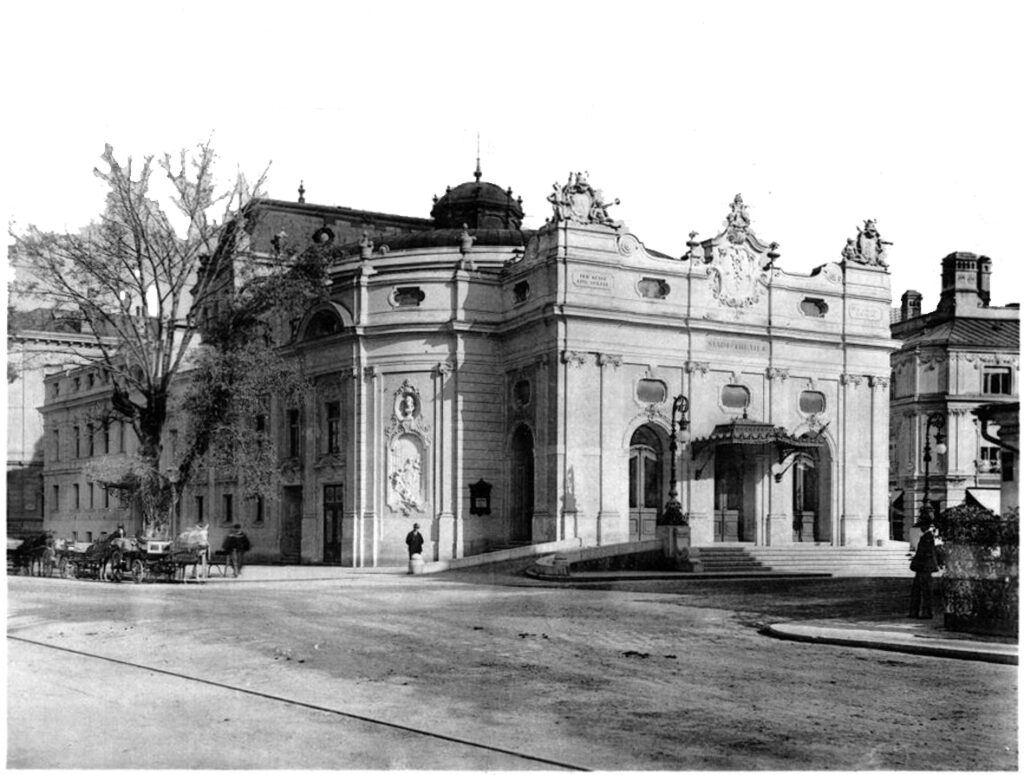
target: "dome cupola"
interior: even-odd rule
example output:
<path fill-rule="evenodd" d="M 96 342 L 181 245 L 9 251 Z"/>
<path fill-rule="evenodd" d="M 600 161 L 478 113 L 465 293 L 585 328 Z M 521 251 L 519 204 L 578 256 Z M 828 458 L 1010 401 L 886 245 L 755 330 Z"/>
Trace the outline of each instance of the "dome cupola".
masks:
<path fill-rule="evenodd" d="M 464 225 L 472 229 L 503 229 L 520 230 L 523 217 L 522 198 L 513 198 L 511 188 L 505 190 L 494 184 L 480 180 L 482 176 L 478 160 L 474 176 L 475 180 L 448 189 L 441 198 L 435 197 L 431 215 L 436 229 L 461 229 Z"/>

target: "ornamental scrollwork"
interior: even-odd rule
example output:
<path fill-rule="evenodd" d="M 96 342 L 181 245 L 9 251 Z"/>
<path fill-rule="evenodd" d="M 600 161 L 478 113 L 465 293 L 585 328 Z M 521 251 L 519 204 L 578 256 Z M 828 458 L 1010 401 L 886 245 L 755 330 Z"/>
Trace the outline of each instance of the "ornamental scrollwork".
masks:
<path fill-rule="evenodd" d="M 570 364 L 577 368 L 580 368 L 588 362 L 588 355 L 584 352 L 566 350 L 561 352 L 561 360 L 563 364 Z"/>

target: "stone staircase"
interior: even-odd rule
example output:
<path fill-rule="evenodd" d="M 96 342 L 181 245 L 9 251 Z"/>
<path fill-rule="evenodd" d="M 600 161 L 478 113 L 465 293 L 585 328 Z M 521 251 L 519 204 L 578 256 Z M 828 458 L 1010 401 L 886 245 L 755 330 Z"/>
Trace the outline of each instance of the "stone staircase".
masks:
<path fill-rule="evenodd" d="M 895 542 L 887 546 L 877 547 L 836 547 L 810 544 L 768 547 L 757 547 L 749 545 L 720 545 L 696 547 L 703 572 L 827 573 L 833 576 L 860 577 L 910 577 L 909 562 L 909 546 L 905 543 Z"/>

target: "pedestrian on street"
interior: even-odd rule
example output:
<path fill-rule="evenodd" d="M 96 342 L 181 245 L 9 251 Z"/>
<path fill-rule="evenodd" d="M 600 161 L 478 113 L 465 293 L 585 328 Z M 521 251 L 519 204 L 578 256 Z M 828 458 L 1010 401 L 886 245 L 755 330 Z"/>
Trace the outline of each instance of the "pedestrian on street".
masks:
<path fill-rule="evenodd" d="M 406 536 L 406 542 L 410 559 L 415 555 L 421 555 L 424 542 L 422 534 L 418 531 L 420 527 L 418 523 L 414 523 L 412 530 Z"/>
<path fill-rule="evenodd" d="M 934 527 L 930 520 L 921 520 L 918 525 L 923 531 L 917 545 L 915 554 L 911 561 L 910 568 L 915 574 L 912 590 L 909 617 L 914 618 L 931 619 L 933 615 L 931 590 L 932 574 L 939 570 L 938 561 L 935 544 Z"/>
<path fill-rule="evenodd" d="M 252 547 L 249 539 L 243 530 L 241 524 L 236 523 L 225 538 L 222 548 L 228 555 L 229 564 L 233 571 L 236 578 L 241 574 L 244 561 L 244 554 Z"/>

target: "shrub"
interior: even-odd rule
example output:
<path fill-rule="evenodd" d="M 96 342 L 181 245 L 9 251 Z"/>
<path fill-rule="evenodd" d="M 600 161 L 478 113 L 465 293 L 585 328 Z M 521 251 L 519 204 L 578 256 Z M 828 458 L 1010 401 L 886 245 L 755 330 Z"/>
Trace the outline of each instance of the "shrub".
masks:
<path fill-rule="evenodd" d="M 1018 623 L 1019 531 L 1019 515 L 1016 510 L 1001 517 L 986 509 L 965 504 L 947 510 L 938 515 L 935 524 L 943 541 L 941 552 L 945 569 L 943 588 L 945 603 L 945 623 L 948 629 L 1016 635 Z"/>

